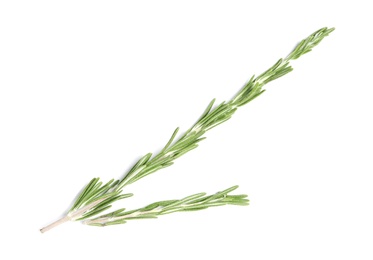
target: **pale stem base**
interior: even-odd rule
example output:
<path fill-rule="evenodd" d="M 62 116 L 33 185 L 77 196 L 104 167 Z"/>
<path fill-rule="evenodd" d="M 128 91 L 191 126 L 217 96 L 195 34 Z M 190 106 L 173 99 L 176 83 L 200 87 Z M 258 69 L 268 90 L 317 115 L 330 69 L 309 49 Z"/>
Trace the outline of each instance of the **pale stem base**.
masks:
<path fill-rule="evenodd" d="M 96 206 L 97 205 L 101 202 L 105 200 L 105 198 L 102 198 L 98 200 L 72 213 L 70 213 L 66 216 L 60 219 L 41 229 L 40 230 L 41 233 L 44 233 L 49 230 L 61 224 L 71 220 L 74 220 L 80 217 L 89 210 Z"/>
<path fill-rule="evenodd" d="M 66 216 L 52 223 L 45 227 L 44 227 L 41 229 L 40 230 L 41 233 L 44 233 L 53 228 L 57 226 L 70 220 L 70 217 L 68 216 Z"/>

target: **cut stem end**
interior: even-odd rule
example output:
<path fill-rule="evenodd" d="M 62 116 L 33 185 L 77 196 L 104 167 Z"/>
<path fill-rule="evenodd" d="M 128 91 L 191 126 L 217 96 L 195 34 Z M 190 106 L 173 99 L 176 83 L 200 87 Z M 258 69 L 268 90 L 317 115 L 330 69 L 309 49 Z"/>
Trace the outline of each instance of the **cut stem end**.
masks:
<path fill-rule="evenodd" d="M 52 223 L 45 227 L 44 227 L 41 229 L 40 230 L 41 233 L 44 233 L 57 226 L 66 222 L 70 220 L 70 217 L 68 216 L 66 216 Z"/>

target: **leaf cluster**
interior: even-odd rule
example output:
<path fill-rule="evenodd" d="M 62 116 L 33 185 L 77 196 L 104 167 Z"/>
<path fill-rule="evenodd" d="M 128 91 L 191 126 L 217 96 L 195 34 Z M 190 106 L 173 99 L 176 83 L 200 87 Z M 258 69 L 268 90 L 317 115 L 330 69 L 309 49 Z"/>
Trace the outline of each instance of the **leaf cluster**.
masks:
<path fill-rule="evenodd" d="M 113 190 L 116 185 L 118 184 L 119 180 L 111 180 L 104 185 L 98 178 L 93 178 L 88 184 L 82 191 L 79 195 L 74 204 L 71 208 L 69 212 L 71 218 L 78 217 L 74 220 L 82 220 L 98 214 L 110 208 L 112 203 L 119 200 L 133 196 L 134 195 L 130 193 L 126 194 L 121 194 L 123 190 Z M 94 207 L 90 207 L 90 205 L 94 204 Z M 78 210 L 79 214 L 75 214 Z"/>

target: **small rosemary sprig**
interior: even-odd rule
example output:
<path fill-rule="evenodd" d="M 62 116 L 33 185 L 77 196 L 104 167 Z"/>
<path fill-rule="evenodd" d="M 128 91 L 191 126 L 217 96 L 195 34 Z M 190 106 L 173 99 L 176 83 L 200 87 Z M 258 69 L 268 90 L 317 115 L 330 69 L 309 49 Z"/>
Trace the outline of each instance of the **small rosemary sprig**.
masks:
<path fill-rule="evenodd" d="M 182 211 L 188 209 L 202 209 L 212 206 L 211 201 L 206 197 L 194 195 L 191 197 L 195 199 L 187 202 L 183 199 L 172 203 L 180 203 L 177 207 L 168 201 L 155 203 L 141 209 L 126 212 L 122 209 L 96 218 L 91 218 L 110 208 L 113 202 L 132 196 L 132 194 L 122 194 L 122 189 L 126 186 L 137 181 L 142 178 L 161 169 L 172 165 L 175 159 L 192 150 L 198 147 L 198 143 L 204 139 L 203 135 L 209 130 L 218 125 L 230 119 L 237 109 L 237 108 L 246 104 L 254 99 L 264 92 L 263 86 L 271 81 L 283 76 L 292 71 L 289 61 L 297 59 L 304 54 L 310 52 L 321 40 L 332 32 L 335 28 L 322 28 L 312 34 L 300 42 L 290 54 L 286 58 L 278 60 L 273 66 L 257 77 L 253 76 L 235 96 L 230 100 L 213 107 L 215 100 L 211 101 L 203 113 L 194 125 L 181 136 L 176 139 L 179 128 L 174 131 L 170 139 L 160 152 L 154 156 L 150 153 L 143 156 L 125 175 L 121 180 L 112 180 L 105 184 L 99 181 L 99 178 L 95 178 L 86 186 L 77 199 L 67 215 L 63 218 L 41 229 L 41 232 L 45 232 L 54 227 L 69 220 L 85 220 L 83 223 L 91 225 L 98 225 L 100 226 L 124 223 L 126 219 L 141 218 L 165 214 L 176 211 Z M 237 187 L 233 187 L 221 197 L 219 201 L 215 201 L 218 197 L 214 197 L 214 202 L 218 205 L 233 204 L 246 205 L 247 200 L 243 200 L 243 195 L 238 195 L 234 196 L 226 194 Z M 208 203 L 202 206 L 207 200 Z M 154 207 L 149 210 L 150 206 Z"/>
<path fill-rule="evenodd" d="M 189 196 L 179 200 L 169 200 L 156 202 L 139 209 L 127 211 L 123 208 L 97 218 L 85 220 L 83 223 L 88 225 L 97 226 L 103 226 L 120 224 L 124 224 L 129 220 L 138 219 L 157 218 L 158 216 L 182 211 L 195 211 L 218 206 L 229 205 L 248 205 L 247 195 L 229 195 L 227 194 L 238 188 L 238 186 L 234 186 L 225 190 L 212 195 L 206 195 L 206 193 L 200 193 Z"/>

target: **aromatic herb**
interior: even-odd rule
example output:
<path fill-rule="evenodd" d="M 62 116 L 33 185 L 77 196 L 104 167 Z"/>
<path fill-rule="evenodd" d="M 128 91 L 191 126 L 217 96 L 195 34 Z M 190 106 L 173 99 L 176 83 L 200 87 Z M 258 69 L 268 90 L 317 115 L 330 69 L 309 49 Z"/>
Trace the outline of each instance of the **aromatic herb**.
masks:
<path fill-rule="evenodd" d="M 195 211 L 217 206 L 228 205 L 228 204 L 235 205 L 248 205 L 247 195 L 227 195 L 232 191 L 238 188 L 238 186 L 234 186 L 225 190 L 212 195 L 206 196 L 206 193 L 200 193 L 189 196 L 179 200 L 171 200 L 155 202 L 145 207 L 139 209 L 127 211 L 124 209 L 120 209 L 110 213 L 101 216 L 97 218 L 86 220 L 82 223 L 94 226 L 102 226 L 120 224 L 124 224 L 128 220 L 134 219 L 155 218 L 158 216 L 181 211 Z"/>
<path fill-rule="evenodd" d="M 175 159 L 198 147 L 198 143 L 204 139 L 203 135 L 210 129 L 230 119 L 237 109 L 254 99 L 264 92 L 263 86 L 273 80 L 283 76 L 293 70 L 289 63 L 304 54 L 311 51 L 321 40 L 332 32 L 335 28 L 322 28 L 300 42 L 286 58 L 278 60 L 272 67 L 257 77 L 253 76 L 233 98 L 214 107 L 215 100 L 211 101 L 204 112 L 193 126 L 177 139 L 178 128 L 174 131 L 170 139 L 160 152 L 154 156 L 150 153 L 143 156 L 129 171 L 121 180 L 111 180 L 104 185 L 98 178 L 94 178 L 84 189 L 78 197 L 67 215 L 61 219 L 39 230 L 43 233 L 60 224 L 69 221 L 78 221 L 82 220 L 85 225 L 102 226 L 126 223 L 127 220 L 143 218 L 155 218 L 160 215 L 181 211 L 201 210 L 209 207 L 227 205 L 249 205 L 245 195 L 227 195 L 239 186 L 232 187 L 216 194 L 207 196 L 203 193 L 192 195 L 180 200 L 171 200 L 156 202 L 140 209 L 127 211 L 120 209 L 110 213 L 95 217 L 100 213 L 110 208 L 113 202 L 133 196 L 129 193 L 123 193 L 123 187 L 135 182 L 144 177 L 161 169 L 172 165 Z"/>

